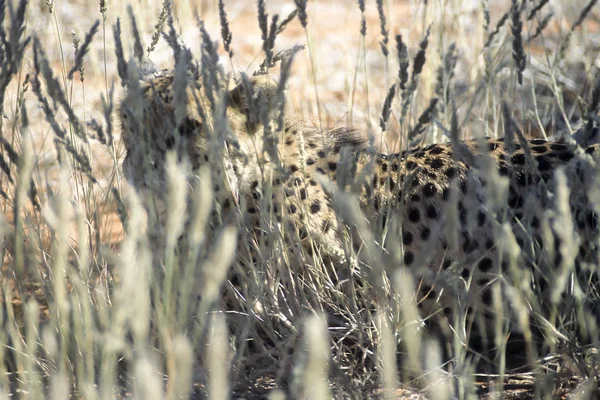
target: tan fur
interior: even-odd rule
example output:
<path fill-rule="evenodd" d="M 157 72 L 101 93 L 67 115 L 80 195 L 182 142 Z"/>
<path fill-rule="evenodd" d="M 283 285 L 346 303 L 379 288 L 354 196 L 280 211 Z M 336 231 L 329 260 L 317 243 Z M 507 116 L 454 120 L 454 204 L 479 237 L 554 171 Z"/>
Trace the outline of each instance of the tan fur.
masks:
<path fill-rule="evenodd" d="M 561 261 L 552 249 L 543 253 L 542 236 L 552 227 L 554 202 L 554 172 L 564 165 L 573 191 L 571 199 L 577 232 L 584 242 L 596 231 L 594 211 L 586 206 L 584 189 L 594 174 L 582 174 L 581 170 L 592 170 L 599 151 L 596 146 L 583 150 L 568 144 L 547 142 L 539 139 L 505 145 L 503 139 L 485 139 L 460 142 L 458 147 L 442 143 L 397 154 L 375 154 L 355 130 L 344 128 L 322 131 L 300 120 L 287 118 L 283 132 L 277 133 L 277 156 L 264 151 L 263 125 L 249 123 L 245 113 L 249 101 L 241 85 L 232 90 L 226 117 L 233 136 L 212 126 L 205 127 L 198 110 L 203 110 L 210 125 L 214 123 L 205 97 L 196 84 L 187 88 L 187 116 L 179 128 L 175 124 L 172 77 L 167 74 L 142 85 L 144 96 L 141 131 L 131 124 L 131 102 L 126 98 L 121 107 L 124 141 L 128 152 L 124 167 L 127 178 L 135 186 L 160 196 L 166 186 L 162 169 L 166 151 L 171 148 L 188 157 L 194 170 L 207 162 L 216 170 L 228 170 L 223 165 L 223 155 L 210 147 L 210 135 L 222 135 L 229 139 L 227 150 L 236 183 L 228 188 L 218 187 L 215 200 L 227 211 L 237 203 L 242 206 L 247 226 L 259 228 L 261 215 L 296 227 L 302 244 L 308 247 L 313 243 L 320 245 L 322 253 L 336 262 L 344 262 L 339 222 L 331 205 L 331 198 L 320 182 L 325 178 L 334 183 L 344 174 L 352 178 L 340 189 L 356 193 L 365 219 L 374 231 L 388 230 L 387 242 L 382 242 L 383 247 L 399 248 L 405 266 L 411 268 L 422 282 L 420 295 L 435 299 L 442 292 L 449 293 L 451 288 L 462 287 L 486 297 L 485 303 L 489 304 L 489 295 L 484 292 L 490 284 L 500 279 L 510 266 L 511 255 L 504 244 L 503 224 L 510 226 L 521 249 L 517 257 L 520 265 L 558 265 Z M 275 83 L 266 78 L 252 80 L 255 89 L 271 102 L 277 93 Z M 342 152 L 356 161 L 355 171 L 351 171 L 352 161 L 342 167 L 339 163 Z M 272 202 L 263 200 L 266 192 L 272 193 Z M 457 230 L 453 233 L 448 230 L 455 222 Z M 267 192 L 265 185 L 273 185 Z M 376 246 L 372 242 L 362 246 Z M 260 209 L 272 205 L 272 209 Z"/>

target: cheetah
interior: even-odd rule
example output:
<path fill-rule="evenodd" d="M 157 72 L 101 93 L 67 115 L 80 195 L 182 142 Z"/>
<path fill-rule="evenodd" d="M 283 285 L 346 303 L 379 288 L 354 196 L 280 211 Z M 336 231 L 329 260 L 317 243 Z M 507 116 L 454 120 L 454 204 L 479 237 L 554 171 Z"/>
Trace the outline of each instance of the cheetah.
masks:
<path fill-rule="evenodd" d="M 510 271 L 518 271 L 515 276 L 544 288 L 577 259 L 579 267 L 586 260 L 597 260 L 597 210 L 592 207 L 588 198 L 598 186 L 596 168 L 600 147 L 595 145 L 582 149 L 575 143 L 529 139 L 519 135 L 510 140 L 483 138 L 434 144 L 391 154 L 377 153 L 359 132 L 352 128 L 320 129 L 294 117 L 285 117 L 280 128 L 265 125 L 254 114 L 262 101 L 271 110 L 281 88 L 272 79 L 262 76 L 241 83 L 226 94 L 226 109 L 214 110 L 201 80 L 191 80 L 186 87 L 185 115 L 177 115 L 176 77 L 171 72 L 142 82 L 139 90 L 144 98 L 136 111 L 134 97 L 126 96 L 119 109 L 127 155 L 123 165 L 126 177 L 133 186 L 159 197 L 164 196 L 166 184 L 164 168 L 166 153 L 173 152 L 190 162 L 192 172 L 205 165 L 223 176 L 216 179 L 215 200 L 224 212 L 238 210 L 243 215 L 242 224 L 249 229 L 265 229 L 264 217 L 297 228 L 288 232 L 290 241 L 300 243 L 310 251 L 316 242 L 322 255 L 338 265 L 346 262 L 343 232 L 349 232 L 358 253 L 373 247 L 412 272 L 419 283 L 417 301 L 423 312 L 432 313 L 463 292 L 468 302 L 490 310 L 493 305 L 492 287 L 507 280 Z M 335 210 L 336 198 L 356 198 L 361 217 L 354 220 L 341 218 Z M 358 231 L 361 226 L 378 233 L 368 242 Z M 266 120 L 277 120 L 280 114 L 272 114 Z"/>

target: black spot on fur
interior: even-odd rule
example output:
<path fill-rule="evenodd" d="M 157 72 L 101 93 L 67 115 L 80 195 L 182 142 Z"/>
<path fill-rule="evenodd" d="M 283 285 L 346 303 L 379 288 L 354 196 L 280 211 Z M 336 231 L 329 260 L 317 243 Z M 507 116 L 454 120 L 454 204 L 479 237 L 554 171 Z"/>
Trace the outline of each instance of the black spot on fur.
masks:
<path fill-rule="evenodd" d="M 392 192 L 395 188 L 396 184 L 393 179 L 389 179 L 388 181 L 389 183 L 389 187 Z"/>
<path fill-rule="evenodd" d="M 298 171 L 299 171 L 299 167 L 297 165 L 293 164 L 289 166 L 289 168 L 292 173 L 294 173 Z"/>
<path fill-rule="evenodd" d="M 416 163 L 412 161 L 408 161 L 406 164 L 407 171 L 408 170 L 413 170 L 417 165 Z"/>
<path fill-rule="evenodd" d="M 431 232 L 429 228 L 425 227 L 421 230 L 420 237 L 420 238 L 424 241 L 428 240 L 430 236 Z"/>
<path fill-rule="evenodd" d="M 554 143 L 550 145 L 550 149 L 553 151 L 563 151 L 568 149 L 569 147 L 569 146 L 563 143 Z"/>
<path fill-rule="evenodd" d="M 308 233 L 306 229 L 305 228 L 301 228 L 298 230 L 299 238 L 302 240 L 304 240 L 308 238 Z"/>
<path fill-rule="evenodd" d="M 404 264 L 407 266 L 411 265 L 414 261 L 414 256 L 412 252 L 408 251 L 406 251 L 404 255 Z"/>
<path fill-rule="evenodd" d="M 534 146 L 530 149 L 535 153 L 539 154 L 543 154 L 547 152 L 548 151 L 548 147 L 546 146 Z"/>
<path fill-rule="evenodd" d="M 318 200 L 316 200 L 311 204 L 310 209 L 311 213 L 314 214 L 318 213 L 321 209 L 320 201 Z"/>
<path fill-rule="evenodd" d="M 540 156 L 536 158 L 536 159 L 538 163 L 538 169 L 541 171 L 546 171 L 551 169 L 552 167 L 552 165 L 546 156 Z"/>
<path fill-rule="evenodd" d="M 436 192 L 437 194 L 437 189 L 435 185 L 433 183 L 429 182 L 430 183 L 425 184 L 422 191 L 423 191 L 424 196 L 428 198 L 435 196 Z"/>
<path fill-rule="evenodd" d="M 175 143 L 174 138 L 170 137 L 166 139 L 165 144 L 167 149 L 172 149 L 174 147 Z"/>
<path fill-rule="evenodd" d="M 521 207 L 523 203 L 523 199 L 519 196 L 509 196 L 508 203 L 509 207 L 514 209 L 519 208 Z"/>
<path fill-rule="evenodd" d="M 410 232 L 406 232 L 405 230 L 402 235 L 402 240 L 403 244 L 407 246 L 413 243 L 413 234 Z"/>
<path fill-rule="evenodd" d="M 570 151 L 566 152 L 563 152 L 559 154 L 558 158 L 562 161 L 566 163 L 567 163 L 573 159 L 575 155 L 571 152 Z"/>
<path fill-rule="evenodd" d="M 311 158 L 309 158 L 306 160 L 306 164 L 309 166 L 313 165 L 315 164 L 315 160 Z"/>
<path fill-rule="evenodd" d="M 295 205 L 291 204 L 288 208 L 288 212 L 291 214 L 295 214 L 297 210 L 297 207 Z"/>
<path fill-rule="evenodd" d="M 460 274 L 462 278 L 467 279 L 469 278 L 470 274 L 470 270 L 464 267 Z"/>
<path fill-rule="evenodd" d="M 445 164 L 440 158 L 436 157 L 434 157 L 426 160 L 426 164 L 430 165 L 432 169 L 438 170 L 442 168 Z"/>
<path fill-rule="evenodd" d="M 443 270 L 447 270 L 452 264 L 452 260 L 448 259 L 445 259 L 442 264 L 442 268 Z"/>
<path fill-rule="evenodd" d="M 435 144 L 437 145 L 433 145 L 433 146 L 429 151 L 430 154 L 438 155 L 443 153 L 444 151 L 443 147 L 439 145 Z"/>
<path fill-rule="evenodd" d="M 478 269 L 482 272 L 486 273 L 490 271 L 493 267 L 493 261 L 488 257 L 484 257 L 483 259 L 479 261 L 478 265 Z"/>
<path fill-rule="evenodd" d="M 457 172 L 456 168 L 452 167 L 448 167 L 450 168 L 447 168 L 445 172 L 444 172 L 448 179 L 451 179 L 455 177 L 457 173 Z"/>
<path fill-rule="evenodd" d="M 408 217 L 410 221 L 414 223 L 419 222 L 420 218 L 420 211 L 416 208 L 412 208 L 408 210 Z"/>
<path fill-rule="evenodd" d="M 324 158 L 326 157 L 326 153 L 325 152 L 321 150 L 322 151 L 318 151 L 317 154 L 317 156 L 320 158 Z"/>
<path fill-rule="evenodd" d="M 585 149 L 585 153 L 591 155 L 595 153 L 596 148 L 594 146 L 590 146 Z"/>
<path fill-rule="evenodd" d="M 511 160 L 512 164 L 517 165 L 524 165 L 525 161 L 525 157 L 524 154 L 520 153 L 512 156 Z"/>
<path fill-rule="evenodd" d="M 558 267 L 562 264 L 563 258 L 562 254 L 560 253 L 556 253 L 555 256 L 554 263 L 556 267 Z"/>
<path fill-rule="evenodd" d="M 328 163 L 328 166 L 331 171 L 335 171 L 337 168 L 337 163 L 332 161 Z"/>
<path fill-rule="evenodd" d="M 307 196 L 307 192 L 306 189 L 303 188 L 299 190 L 299 193 L 302 200 L 306 200 Z"/>
<path fill-rule="evenodd" d="M 598 219 L 597 215 L 593 211 L 589 211 L 586 215 L 585 220 L 586 218 L 586 224 L 588 228 L 593 229 L 597 229 L 598 227 Z"/>
<path fill-rule="evenodd" d="M 437 219 L 439 215 L 437 208 L 433 205 L 429 205 L 427 208 L 427 217 L 430 219 Z"/>
<path fill-rule="evenodd" d="M 450 192 L 449 188 L 444 188 L 442 192 L 442 197 L 444 201 L 446 201 L 448 200 L 450 196 Z"/>
<path fill-rule="evenodd" d="M 484 211 L 479 211 L 477 216 L 478 224 L 479 227 L 483 227 L 485 225 L 487 218 L 487 217 Z"/>

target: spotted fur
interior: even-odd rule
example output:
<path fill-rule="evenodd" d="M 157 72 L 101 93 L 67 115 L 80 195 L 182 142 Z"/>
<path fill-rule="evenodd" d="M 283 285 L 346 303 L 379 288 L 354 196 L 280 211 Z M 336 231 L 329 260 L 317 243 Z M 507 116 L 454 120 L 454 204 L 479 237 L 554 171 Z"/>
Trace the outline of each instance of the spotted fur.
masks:
<path fill-rule="evenodd" d="M 419 304 L 430 308 L 445 304 L 444 296 L 454 297 L 461 291 L 471 298 L 481 299 L 486 308 L 492 305 L 491 287 L 495 282 L 503 283 L 510 268 L 546 271 L 533 278 L 534 284 L 547 285 L 553 271 L 566 261 L 568 251 L 561 248 L 561 240 L 580 246 L 577 259 L 595 256 L 596 250 L 592 240 L 597 234 L 596 210 L 589 205 L 587 188 L 597 185 L 595 170 L 600 148 L 596 145 L 583 149 L 574 144 L 549 142 L 540 139 L 507 141 L 485 138 L 454 143 L 440 143 L 395 154 L 379 154 L 373 151 L 359 133 L 349 128 L 321 130 L 298 119 L 286 118 L 283 131 L 265 136 L 265 126 L 249 118 L 252 102 L 261 97 L 271 103 L 278 87 L 267 78 L 252 79 L 253 95 L 239 85 L 229 93 L 228 107 L 224 113 L 227 125 L 218 126 L 201 86 L 194 81 L 186 89 L 186 114 L 176 121 L 172 74 L 142 83 L 142 109 L 135 119 L 134 101 L 127 96 L 120 109 L 124 140 L 127 151 L 124 168 L 128 180 L 137 187 L 161 197 L 166 186 L 163 169 L 166 151 L 172 150 L 191 161 L 192 171 L 208 163 L 216 172 L 231 173 L 228 179 L 216 179 L 216 202 L 226 211 L 240 205 L 246 227 L 257 228 L 266 226 L 260 217 L 270 216 L 270 221 L 295 226 L 287 231 L 291 241 L 298 241 L 310 251 L 316 242 L 322 254 L 335 262 L 345 262 L 340 221 L 333 208 L 332 191 L 324 182 L 336 183 L 339 191 L 356 193 L 364 219 L 376 234 L 377 244 L 356 240 L 355 247 L 374 246 L 385 252 L 399 251 L 400 265 L 408 267 L 420 282 Z M 561 205 L 554 172 L 563 168 L 571 193 L 568 201 L 574 232 L 560 232 Z M 223 137 L 226 146 L 213 147 Z M 511 247 L 511 232 L 519 248 Z M 274 132 L 274 126 L 267 126 L 267 132 Z"/>

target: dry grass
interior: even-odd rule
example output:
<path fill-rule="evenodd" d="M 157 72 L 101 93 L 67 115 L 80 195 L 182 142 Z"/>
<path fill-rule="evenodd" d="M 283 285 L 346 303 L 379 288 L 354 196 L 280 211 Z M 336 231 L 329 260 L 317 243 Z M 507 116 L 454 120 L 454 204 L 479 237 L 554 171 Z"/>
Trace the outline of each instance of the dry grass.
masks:
<path fill-rule="evenodd" d="M 118 124 L 112 113 L 123 93 L 113 29 L 120 17 L 126 62 L 137 48 L 126 3 L 84 3 L 0 3 L 6 14 L 0 66 L 0 92 L 3 96 L 1 179 L 0 249 L 3 258 L 0 344 L 0 396 L 110 398 L 131 395 L 141 398 L 226 398 L 233 393 L 257 394 L 276 386 L 271 398 L 391 397 L 408 395 L 398 387 L 413 387 L 412 394 L 438 398 L 510 395 L 549 397 L 571 392 L 586 399 L 598 393 L 597 329 L 580 332 L 593 325 L 579 301 L 549 317 L 548 329 L 561 338 L 546 359 L 536 360 L 530 370 L 516 374 L 500 363 L 491 375 L 477 375 L 474 362 L 459 343 L 443 343 L 456 357 L 442 371 L 440 346 L 424 334 L 412 297 L 411 277 L 384 273 L 398 268 L 371 257 L 373 273 L 338 270 L 291 247 L 281 238 L 262 238 L 263 259 L 244 264 L 234 253 L 236 240 L 250 239 L 235 226 L 207 224 L 213 206 L 209 186 L 200 188 L 205 195 L 192 198 L 198 213 L 189 247 L 177 248 L 185 214 L 170 214 L 165 250 L 153 248 L 146 233 L 148 215 L 141 200 L 126 184 L 120 166 L 124 153 Z M 521 12 L 519 3 L 502 1 L 382 1 L 380 10 L 370 1 L 361 12 L 360 2 L 308 1 L 306 27 L 295 17 L 276 38 L 274 52 L 305 44 L 307 48 L 296 55 L 288 81 L 287 102 L 290 113 L 313 119 L 316 126 L 353 125 L 372 138 L 377 147 L 387 152 L 446 139 L 460 127 L 461 136 L 502 136 L 509 115 L 531 137 L 554 136 L 596 123 L 600 16 L 597 6 L 579 20 L 589 2 L 529 1 Z M 224 1 L 232 37 L 230 54 L 219 45 L 220 64 L 232 75 L 257 71 L 265 56 L 254 2 Z M 201 43 L 195 12 L 214 41 L 221 33 L 218 1 L 172 2 L 172 14 L 177 28 L 196 59 L 200 59 Z M 150 45 L 164 4 L 131 5 L 144 50 Z M 171 206 L 180 201 L 185 212 L 186 180 L 175 166 L 169 170 Z M 172 48 L 161 38 L 150 56 L 160 67 L 173 68 Z M 266 13 L 280 15 L 279 22 L 296 9 L 293 1 L 268 1 Z M 594 304 L 599 296 L 593 284 L 574 296 Z M 339 212 L 356 217 L 351 200 L 341 199 Z M 406 59 L 397 60 L 398 34 L 408 50 Z M 385 130 L 379 128 L 382 109 L 386 109 Z M 209 172 L 199 171 L 201 186 Z M 404 89 L 390 86 L 406 80 Z M 269 73 L 280 74 L 279 63 Z M 75 60 L 81 60 L 70 77 Z M 97 34 L 91 28 L 99 20 Z M 73 48 L 73 32 L 79 41 Z"/>

